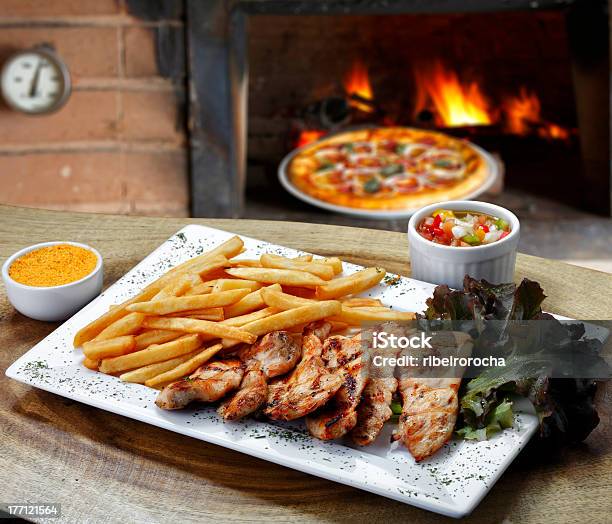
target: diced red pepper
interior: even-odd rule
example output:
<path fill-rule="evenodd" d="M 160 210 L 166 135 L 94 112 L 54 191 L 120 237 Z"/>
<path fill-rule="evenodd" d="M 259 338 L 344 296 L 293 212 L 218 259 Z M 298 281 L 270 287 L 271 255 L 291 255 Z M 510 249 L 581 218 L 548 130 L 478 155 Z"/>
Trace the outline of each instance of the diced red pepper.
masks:
<path fill-rule="evenodd" d="M 501 234 L 500 239 L 502 239 L 509 235 L 509 231 L 505 231 Z"/>
<path fill-rule="evenodd" d="M 433 226 L 434 230 L 436 228 L 439 228 L 442 220 L 442 218 L 441 214 L 437 214 L 434 219 Z"/>
<path fill-rule="evenodd" d="M 487 225 L 483 224 L 482 223 L 479 227 L 486 233 L 489 232 L 489 227 Z"/>

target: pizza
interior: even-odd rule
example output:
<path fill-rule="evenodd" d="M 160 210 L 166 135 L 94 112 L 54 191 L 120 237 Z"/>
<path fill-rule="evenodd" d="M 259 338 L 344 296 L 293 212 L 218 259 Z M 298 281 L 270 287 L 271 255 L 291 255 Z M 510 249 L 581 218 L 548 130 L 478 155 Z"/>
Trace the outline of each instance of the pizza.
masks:
<path fill-rule="evenodd" d="M 322 139 L 299 150 L 287 165 L 287 175 L 293 186 L 302 192 L 321 201 L 340 206 L 362 210 L 390 210 L 413 209 L 436 202 L 462 198 L 483 186 L 492 174 L 484 155 L 468 142 L 438 132 L 404 127 L 388 127 L 347 131 Z"/>

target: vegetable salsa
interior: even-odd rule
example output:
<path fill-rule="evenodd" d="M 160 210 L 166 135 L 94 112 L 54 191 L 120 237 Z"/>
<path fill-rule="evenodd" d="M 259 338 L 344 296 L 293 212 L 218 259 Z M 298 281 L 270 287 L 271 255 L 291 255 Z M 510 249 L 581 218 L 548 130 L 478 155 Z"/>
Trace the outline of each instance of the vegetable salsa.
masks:
<path fill-rule="evenodd" d="M 493 243 L 507 236 L 510 232 L 510 225 L 504 219 L 485 214 L 472 211 L 457 211 L 441 209 L 436 209 L 431 216 L 423 219 L 417 226 L 417 231 L 422 237 L 435 243 L 457 247 L 466 247 L 483 245 Z"/>

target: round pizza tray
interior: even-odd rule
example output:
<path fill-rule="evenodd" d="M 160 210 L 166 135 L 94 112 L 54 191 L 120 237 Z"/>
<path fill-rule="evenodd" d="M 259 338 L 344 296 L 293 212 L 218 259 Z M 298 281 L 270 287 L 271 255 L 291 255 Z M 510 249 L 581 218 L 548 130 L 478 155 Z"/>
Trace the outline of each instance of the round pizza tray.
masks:
<path fill-rule="evenodd" d="M 297 198 L 307 203 L 326 210 L 338 213 L 366 218 L 382 220 L 408 218 L 423 206 L 411 208 L 388 210 L 366 210 L 337 205 L 320 200 L 309 195 L 293 185 L 288 174 L 288 167 L 293 158 L 305 149 L 334 135 L 330 134 L 316 141 L 312 142 L 294 150 L 285 157 L 280 164 L 278 170 L 279 181 L 286 190 Z M 490 153 L 471 142 L 465 141 L 481 155 L 487 165 L 489 174 L 480 187 L 473 191 L 462 195 L 457 195 L 456 199 L 466 200 L 474 199 L 492 187 L 499 176 L 498 166 Z"/>

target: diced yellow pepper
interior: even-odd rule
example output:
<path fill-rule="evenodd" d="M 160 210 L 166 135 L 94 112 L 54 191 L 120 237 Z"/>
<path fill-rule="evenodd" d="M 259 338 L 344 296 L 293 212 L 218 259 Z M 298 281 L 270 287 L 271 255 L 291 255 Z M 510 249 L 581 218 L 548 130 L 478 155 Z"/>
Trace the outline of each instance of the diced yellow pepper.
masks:
<path fill-rule="evenodd" d="M 450 218 L 455 218 L 454 214 L 452 210 L 448 210 L 442 209 L 441 208 L 435 210 L 432 215 L 435 217 L 440 214 L 442 220 L 446 220 Z"/>
<path fill-rule="evenodd" d="M 485 232 L 482 228 L 478 228 L 475 232 L 476 236 L 481 240 L 479 241 L 483 241 L 485 237 Z"/>

